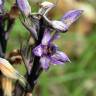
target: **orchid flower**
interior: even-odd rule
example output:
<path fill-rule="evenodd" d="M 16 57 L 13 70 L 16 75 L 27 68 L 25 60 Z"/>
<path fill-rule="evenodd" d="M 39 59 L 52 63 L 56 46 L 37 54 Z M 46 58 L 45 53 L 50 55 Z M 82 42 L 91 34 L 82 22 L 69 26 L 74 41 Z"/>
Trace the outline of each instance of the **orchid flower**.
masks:
<path fill-rule="evenodd" d="M 12 79 L 19 80 L 24 86 L 25 87 L 27 82 L 25 78 L 16 70 L 13 68 L 13 67 L 6 59 L 0 58 L 0 71 L 1 71 L 4 76 L 5 74 L 5 77 Z"/>
<path fill-rule="evenodd" d="M 55 33 L 52 37 L 49 31 L 51 30 L 47 29 L 46 29 L 44 33 L 44 34 L 41 44 L 39 45 L 35 48 L 33 50 L 34 55 L 41 57 L 40 58 L 40 63 L 42 68 L 46 70 L 49 68 L 50 64 L 54 64 L 52 65 L 57 64 L 63 64 L 67 62 L 70 62 L 69 58 L 67 56 L 64 52 L 58 50 L 58 47 L 51 42 L 56 39 L 57 39 L 57 34 Z"/>
<path fill-rule="evenodd" d="M 28 0 L 16 0 L 16 2 L 18 6 L 18 7 L 23 14 L 27 17 L 31 14 L 31 6 L 29 4 Z"/>
<path fill-rule="evenodd" d="M 52 26 L 55 30 L 63 32 L 67 31 L 71 24 L 75 22 L 80 16 L 83 11 L 81 10 L 72 10 L 68 12 L 62 17 L 63 18 L 59 21 L 55 20 L 50 21 L 52 20 L 50 20 L 45 16 L 43 16 L 44 18 L 48 23 L 48 24 Z"/>

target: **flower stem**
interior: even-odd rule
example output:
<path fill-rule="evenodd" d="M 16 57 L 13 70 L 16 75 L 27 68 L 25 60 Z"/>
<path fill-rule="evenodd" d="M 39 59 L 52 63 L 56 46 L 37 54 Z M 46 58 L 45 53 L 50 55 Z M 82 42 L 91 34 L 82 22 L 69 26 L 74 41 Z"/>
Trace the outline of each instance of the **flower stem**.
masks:
<path fill-rule="evenodd" d="M 35 56 L 34 59 L 33 66 L 30 73 L 27 78 L 28 82 L 29 83 L 31 87 L 28 91 L 32 92 L 34 88 L 34 87 L 36 84 L 38 78 L 43 70 L 42 69 L 39 62 L 40 58 L 40 57 Z M 42 17 L 39 22 L 40 30 L 39 31 L 38 40 L 36 42 L 35 46 L 39 45 L 40 44 L 43 37 L 44 31 L 45 30 L 44 21 Z"/>

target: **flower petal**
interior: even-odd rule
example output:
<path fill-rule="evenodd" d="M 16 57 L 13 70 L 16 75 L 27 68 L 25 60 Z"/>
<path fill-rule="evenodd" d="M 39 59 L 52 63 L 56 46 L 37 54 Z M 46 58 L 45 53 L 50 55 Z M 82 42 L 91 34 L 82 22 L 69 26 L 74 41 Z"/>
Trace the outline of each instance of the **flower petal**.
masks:
<path fill-rule="evenodd" d="M 31 12 L 31 6 L 29 4 L 28 0 L 16 0 L 16 2 L 20 10 L 24 15 L 25 13 L 25 16 L 28 16 Z"/>
<path fill-rule="evenodd" d="M 0 0 L 0 5 L 2 5 L 2 0 Z"/>
<path fill-rule="evenodd" d="M 38 13 L 42 15 L 46 14 L 54 7 L 56 6 L 52 3 L 47 1 L 45 1 L 39 5 L 42 7 L 39 9 Z"/>
<path fill-rule="evenodd" d="M 49 42 L 51 38 L 50 30 L 49 29 L 45 29 L 44 35 L 42 41 L 42 45 L 48 45 Z"/>
<path fill-rule="evenodd" d="M 23 85 L 24 83 L 24 88 L 26 84 L 27 83 L 24 77 L 16 70 L 14 68 L 9 62 L 10 61 L 5 60 L 7 59 L 1 58 L 0 59 L 0 71 L 1 71 L 4 76 L 5 74 L 5 77 L 12 79 L 19 80 Z"/>
<path fill-rule="evenodd" d="M 51 38 L 50 41 L 51 42 L 60 38 L 60 36 L 59 32 L 56 31 Z"/>
<path fill-rule="evenodd" d="M 31 19 L 26 18 L 28 19 L 25 19 L 24 23 L 21 19 L 21 21 L 24 26 L 31 34 L 33 38 L 37 40 L 38 38 L 37 32 L 35 24 L 31 24 L 33 23 L 29 20 Z"/>
<path fill-rule="evenodd" d="M 39 45 L 33 49 L 33 51 L 34 55 L 38 56 L 42 56 L 43 52 L 43 48 L 41 44 Z"/>
<path fill-rule="evenodd" d="M 67 62 L 70 62 L 70 60 L 66 54 L 60 51 L 58 51 L 53 55 L 51 57 L 51 62 L 54 64 L 63 64 Z"/>
<path fill-rule="evenodd" d="M 4 12 L 3 11 L 4 4 L 4 0 L 0 0 L 0 13 Z"/>
<path fill-rule="evenodd" d="M 62 20 L 68 27 L 78 19 L 81 15 L 83 11 L 84 10 L 72 10 L 68 12 L 61 18 L 61 22 Z"/>
<path fill-rule="evenodd" d="M 66 24 L 61 21 L 57 21 L 56 20 L 52 21 L 52 27 L 58 31 L 64 31 L 68 30 L 68 28 Z"/>
<path fill-rule="evenodd" d="M 41 7 L 48 8 L 55 6 L 53 3 L 47 1 L 43 1 L 45 2 L 41 3 Z"/>
<path fill-rule="evenodd" d="M 42 56 L 40 60 L 41 66 L 42 68 L 46 70 L 49 68 L 49 64 L 50 60 L 48 57 L 44 56 L 43 57 Z"/>

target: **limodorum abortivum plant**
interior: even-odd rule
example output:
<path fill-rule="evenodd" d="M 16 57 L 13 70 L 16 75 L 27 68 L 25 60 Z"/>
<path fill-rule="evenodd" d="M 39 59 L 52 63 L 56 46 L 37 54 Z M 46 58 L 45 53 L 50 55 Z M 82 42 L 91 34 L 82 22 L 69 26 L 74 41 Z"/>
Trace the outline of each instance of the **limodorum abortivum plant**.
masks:
<path fill-rule="evenodd" d="M 59 39 L 60 37 L 60 32 L 61 34 L 61 35 L 67 32 L 69 28 L 81 15 L 83 11 L 75 9 L 68 12 L 58 20 L 50 20 L 48 16 L 47 15 L 55 6 L 56 8 L 56 4 L 50 3 L 52 2 L 45 1 L 40 4 L 40 7 L 37 12 L 33 13 L 31 10 L 32 6 L 30 5 L 28 0 L 15 0 L 15 2 L 11 7 L 10 11 L 8 12 L 6 12 L 5 5 L 4 5 L 6 1 L 4 0 L 0 0 L 0 80 L 2 77 L 6 79 L 5 80 L 1 80 L 1 82 L 6 82 L 15 80 L 16 82 L 16 84 L 14 84 L 14 89 L 11 88 L 9 91 L 6 85 L 6 88 L 5 88 L 3 83 L 1 84 L 2 86 L 1 94 L 0 96 L 32 96 L 32 92 L 35 86 L 40 75 L 43 71 L 48 71 L 48 69 L 55 65 L 60 65 L 64 64 L 68 62 L 71 62 L 68 56 L 64 52 L 59 49 L 59 46 L 54 43 L 54 41 Z M 11 30 L 15 24 L 15 20 L 18 19 L 18 17 L 23 27 L 24 26 L 26 28 L 29 33 L 29 36 L 27 40 L 20 40 L 20 47 L 17 51 L 16 49 L 12 52 L 6 56 L 6 48 L 9 35 L 9 34 Z M 13 66 L 13 64 L 21 63 L 23 61 L 24 64 L 26 69 L 26 73 L 23 77 Z"/>

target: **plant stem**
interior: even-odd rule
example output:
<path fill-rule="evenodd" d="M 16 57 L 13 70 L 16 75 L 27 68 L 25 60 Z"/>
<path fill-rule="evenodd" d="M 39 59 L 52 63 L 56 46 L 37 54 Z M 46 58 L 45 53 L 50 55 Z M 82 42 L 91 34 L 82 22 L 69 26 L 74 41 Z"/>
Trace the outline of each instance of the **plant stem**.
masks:
<path fill-rule="evenodd" d="M 27 91 L 32 92 L 34 88 L 34 87 L 36 84 L 37 80 L 40 75 L 42 71 L 42 69 L 39 62 L 40 58 L 40 57 L 35 56 L 34 59 L 33 66 L 30 73 L 27 78 L 28 82 L 30 85 L 30 89 Z M 35 47 L 40 44 L 43 37 L 44 31 L 45 29 L 44 22 L 43 18 L 41 18 L 39 24 L 40 27 L 38 39 L 36 42 Z"/>

